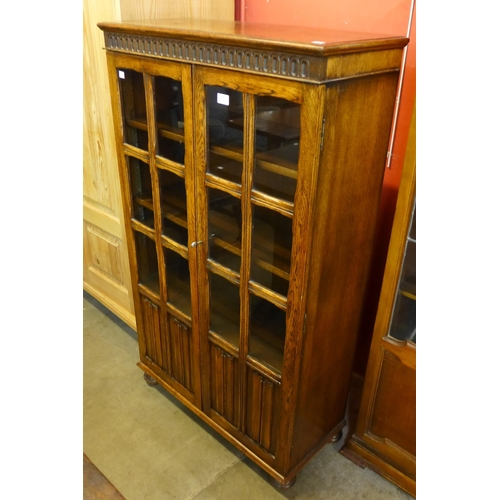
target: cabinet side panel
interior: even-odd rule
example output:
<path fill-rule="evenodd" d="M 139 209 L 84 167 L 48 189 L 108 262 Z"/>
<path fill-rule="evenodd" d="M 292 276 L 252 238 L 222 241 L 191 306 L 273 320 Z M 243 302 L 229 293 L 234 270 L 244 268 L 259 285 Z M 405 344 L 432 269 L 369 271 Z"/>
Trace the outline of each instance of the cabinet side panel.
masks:
<path fill-rule="evenodd" d="M 338 82 L 327 90 L 326 106 L 330 111 L 326 117 L 324 143 L 319 172 L 307 299 L 307 326 L 303 343 L 301 370 L 301 384 L 297 404 L 291 465 L 298 465 L 344 418 L 352 362 L 363 301 L 372 246 L 398 79 L 398 72 Z"/>

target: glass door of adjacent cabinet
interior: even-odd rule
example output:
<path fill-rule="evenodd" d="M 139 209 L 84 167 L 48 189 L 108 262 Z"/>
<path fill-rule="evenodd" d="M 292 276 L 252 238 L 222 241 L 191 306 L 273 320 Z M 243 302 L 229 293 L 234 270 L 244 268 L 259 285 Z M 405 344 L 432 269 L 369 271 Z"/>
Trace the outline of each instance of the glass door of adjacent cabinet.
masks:
<path fill-rule="evenodd" d="M 129 225 L 133 246 L 132 254 L 136 258 L 137 284 L 140 306 L 137 313 L 142 361 L 157 374 L 174 384 L 185 396 L 191 399 L 195 391 L 192 330 L 193 318 L 191 277 L 193 265 L 190 261 L 189 242 L 194 239 L 194 217 L 189 208 L 192 173 L 192 163 L 185 144 L 191 135 L 185 133 L 184 120 L 185 101 L 191 102 L 190 71 L 178 64 L 159 67 L 154 64 L 134 64 L 133 59 L 123 59 L 123 65 L 117 65 L 116 73 L 120 98 L 123 135 L 123 150 L 128 183 L 130 216 Z"/>
<path fill-rule="evenodd" d="M 299 166 L 301 130 L 301 86 L 292 84 L 280 94 L 268 79 L 253 78 L 251 82 L 243 83 L 241 76 L 234 77 L 227 73 L 196 70 L 195 109 L 204 128 L 198 138 L 206 147 L 199 150 L 197 175 L 198 199 L 206 216 L 200 218 L 200 253 L 203 257 L 200 271 L 203 275 L 207 313 L 205 320 L 206 338 L 205 356 L 209 359 L 211 373 L 208 390 L 211 399 L 205 403 L 214 418 L 221 418 L 238 428 L 259 445 L 271 453 L 275 452 L 277 419 L 281 405 L 281 379 L 287 330 L 287 313 L 292 259 L 294 204 Z"/>
<path fill-rule="evenodd" d="M 406 245 L 397 289 L 389 332 L 389 336 L 395 339 L 403 341 L 408 341 L 416 344 L 416 203 L 414 203 L 413 211 L 406 241 Z"/>

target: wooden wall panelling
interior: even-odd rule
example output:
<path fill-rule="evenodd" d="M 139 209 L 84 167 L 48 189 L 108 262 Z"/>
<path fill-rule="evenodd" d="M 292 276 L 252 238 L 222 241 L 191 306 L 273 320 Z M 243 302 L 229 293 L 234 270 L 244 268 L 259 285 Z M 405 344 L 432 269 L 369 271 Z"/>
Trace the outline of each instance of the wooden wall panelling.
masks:
<path fill-rule="evenodd" d="M 136 325 L 122 209 L 122 205 L 109 94 L 106 60 L 102 33 L 97 26 L 97 22 L 181 17 L 188 18 L 211 18 L 232 20 L 234 16 L 234 0 L 186 0 L 175 2 L 166 2 L 158 0 L 84 0 L 84 110 L 83 205 L 84 209 L 83 234 L 84 255 L 83 270 L 83 288 L 134 329 Z"/>
<path fill-rule="evenodd" d="M 126 244 L 124 235 L 122 209 L 116 154 L 113 146 L 115 142 L 112 122 L 105 52 L 102 49 L 102 33 L 96 25 L 102 19 L 120 20 L 120 6 L 117 0 L 100 1 L 94 0 L 84 0 L 84 79 L 83 196 L 84 231 L 83 238 L 84 249 L 83 278 L 83 288 L 101 302 L 131 327 L 135 328 L 135 318 Z"/>
<path fill-rule="evenodd" d="M 172 2 L 168 2 L 163 0 L 121 0 L 121 17 L 123 21 L 134 20 L 134 21 L 147 19 L 178 18 L 208 19 L 229 20 L 234 20 L 234 0 L 184 0 Z"/>

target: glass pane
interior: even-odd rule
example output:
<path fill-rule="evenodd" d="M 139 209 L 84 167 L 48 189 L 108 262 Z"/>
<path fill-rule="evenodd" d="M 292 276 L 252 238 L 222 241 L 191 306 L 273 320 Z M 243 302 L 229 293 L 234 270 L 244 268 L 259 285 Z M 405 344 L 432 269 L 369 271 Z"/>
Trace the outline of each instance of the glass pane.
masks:
<path fill-rule="evenodd" d="M 416 343 L 416 208 L 413 215 L 403 262 L 397 295 L 395 303 L 389 335 L 395 339 L 406 340 Z"/>
<path fill-rule="evenodd" d="M 168 302 L 185 314 L 191 316 L 192 309 L 191 308 L 190 285 L 190 275 L 188 261 L 183 257 L 170 249 L 164 248 L 164 252 L 167 280 L 167 290 Z"/>
<path fill-rule="evenodd" d="M 135 237 L 137 262 L 139 283 L 146 287 L 160 296 L 158 269 L 158 263 L 156 251 L 155 242 L 144 234 L 138 232 L 134 232 Z"/>
<path fill-rule="evenodd" d="M 241 204 L 240 200 L 222 191 L 208 187 L 209 211 L 208 221 L 209 239 L 209 257 L 218 262 L 239 273 L 241 260 L 241 237 L 242 221 Z"/>
<path fill-rule="evenodd" d="M 286 297 L 288 293 L 292 239 L 292 219 L 266 208 L 253 206 L 253 215 L 252 256 L 250 278 L 262 285 Z"/>
<path fill-rule="evenodd" d="M 148 164 L 133 157 L 125 156 L 128 164 L 130 182 L 132 193 L 132 208 L 133 212 L 132 217 L 136 220 L 152 228 L 154 227 L 154 220 L 153 207 L 152 190 L 150 170 Z"/>
<path fill-rule="evenodd" d="M 185 151 L 184 142 L 184 117 L 182 87 L 181 82 L 165 77 L 155 77 L 154 81 L 155 89 L 155 94 L 156 116 L 158 131 L 158 155 L 184 165 L 184 155 Z"/>
<path fill-rule="evenodd" d="M 239 287 L 231 283 L 224 278 L 214 273 L 209 272 L 210 294 L 210 330 L 218 334 L 237 347 L 239 346 L 240 316 L 240 306 Z"/>
<path fill-rule="evenodd" d="M 188 233 L 186 192 L 184 179 L 169 171 L 158 169 L 161 194 L 162 218 L 162 233 L 176 242 L 185 246 L 188 244 Z"/>
<path fill-rule="evenodd" d="M 122 112 L 124 123 L 124 128 L 125 142 L 131 145 L 147 151 L 148 149 L 148 142 L 145 93 L 143 74 L 129 69 L 119 69 L 118 74 L 122 106 Z"/>
<path fill-rule="evenodd" d="M 280 372 L 282 368 L 286 327 L 286 312 L 277 307 L 264 299 L 252 295 L 250 302 L 250 325 L 249 348 L 249 354 L 258 360 L 265 363 Z"/>
<path fill-rule="evenodd" d="M 241 184 L 241 180 L 243 161 L 243 101 L 241 93 L 228 88 L 213 86 L 206 86 L 207 112 L 207 119 L 209 151 L 207 162 L 207 171 L 222 178 Z"/>
<path fill-rule="evenodd" d="M 256 100 L 255 133 L 255 164 L 253 184 L 254 189 L 288 201 L 293 202 L 296 186 L 300 136 L 300 105 L 278 98 L 266 96 L 258 96 Z"/>

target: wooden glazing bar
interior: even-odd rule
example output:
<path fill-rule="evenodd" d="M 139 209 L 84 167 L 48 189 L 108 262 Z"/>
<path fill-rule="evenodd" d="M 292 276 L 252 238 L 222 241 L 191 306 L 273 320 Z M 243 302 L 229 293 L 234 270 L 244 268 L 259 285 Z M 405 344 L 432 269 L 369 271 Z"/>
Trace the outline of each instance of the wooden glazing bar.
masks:
<path fill-rule="evenodd" d="M 158 173 L 155 164 L 156 146 L 157 148 L 155 120 L 156 122 L 155 109 L 154 84 L 154 78 L 144 73 L 144 85 L 146 96 L 146 107 L 148 123 L 148 139 L 149 157 L 148 162 L 150 167 L 150 171 L 153 200 L 153 209 L 156 214 L 161 214 L 161 205 Z M 157 257 L 160 288 L 160 296 L 164 304 L 167 298 L 166 277 L 166 272 L 161 241 L 162 231 L 162 221 L 160 217 L 155 217 L 154 232 Z M 162 319 L 167 320 L 164 316 L 165 312 L 162 308 Z"/>
<path fill-rule="evenodd" d="M 137 286 L 139 293 L 145 296 L 151 300 L 153 302 L 158 305 L 159 305 L 160 300 L 160 296 L 152 290 L 146 286 L 138 282 Z"/>
<path fill-rule="evenodd" d="M 273 210 L 287 217 L 292 218 L 294 211 L 294 204 L 290 202 L 276 198 L 261 192 L 252 191 L 251 199 L 253 204 L 266 208 Z"/>
<path fill-rule="evenodd" d="M 271 290 L 251 280 L 248 284 L 249 289 L 253 294 L 266 300 L 277 306 L 279 308 L 286 311 L 287 307 L 287 298 L 282 295 Z"/>
<path fill-rule="evenodd" d="M 277 372 L 250 355 L 248 355 L 246 359 L 246 363 L 254 370 L 258 372 L 263 376 L 267 378 L 271 381 L 276 384 L 281 384 L 281 373 Z"/>
<path fill-rule="evenodd" d="M 240 286 L 240 274 L 226 267 L 211 259 L 207 259 L 207 269 L 211 271 L 216 274 L 221 276 L 237 286 Z"/>
<path fill-rule="evenodd" d="M 226 180 L 209 173 L 205 174 L 205 183 L 206 187 L 218 189 L 227 193 L 239 199 L 241 198 L 241 186 L 235 183 Z"/>
<path fill-rule="evenodd" d="M 210 342 L 219 347 L 233 356 L 233 357 L 238 358 L 239 356 L 239 349 L 215 332 L 211 331 L 209 333 L 209 338 Z"/>
<path fill-rule="evenodd" d="M 156 166 L 157 168 L 170 171 L 183 178 L 185 177 L 185 168 L 183 165 L 157 155 L 155 158 Z"/>
<path fill-rule="evenodd" d="M 131 156 L 144 162 L 147 163 L 149 162 L 149 154 L 148 152 L 129 144 L 125 143 L 123 145 L 123 150 L 125 155 L 130 156 Z"/>
<path fill-rule="evenodd" d="M 141 233 L 145 235 L 154 240 L 155 236 L 154 230 L 151 228 L 134 219 L 133 218 L 130 222 L 132 229 Z"/>
<path fill-rule="evenodd" d="M 165 306 L 167 312 L 171 315 L 176 318 L 181 322 L 185 324 L 186 324 L 187 327 L 192 328 L 192 322 L 190 317 L 176 307 L 172 305 L 173 304 L 167 302 Z"/>
<path fill-rule="evenodd" d="M 161 237 L 161 242 L 163 247 L 167 248 L 174 251 L 183 257 L 183 258 L 188 259 L 189 257 L 188 253 L 188 249 L 184 246 L 167 237 L 163 235 Z"/>

